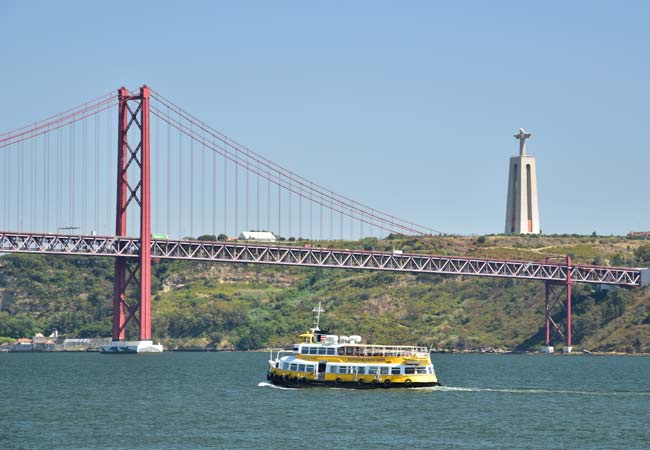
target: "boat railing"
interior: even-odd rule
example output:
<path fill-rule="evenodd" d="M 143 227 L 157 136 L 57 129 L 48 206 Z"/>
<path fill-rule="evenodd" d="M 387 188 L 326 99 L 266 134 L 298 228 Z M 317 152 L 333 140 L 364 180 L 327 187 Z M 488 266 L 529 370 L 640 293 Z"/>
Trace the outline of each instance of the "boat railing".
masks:
<path fill-rule="evenodd" d="M 295 352 L 293 350 L 281 349 L 269 349 L 270 353 L 269 360 L 272 361 L 279 361 L 280 357 L 280 355 L 284 353 L 289 354 L 291 354 Z M 275 359 L 274 356 L 274 352 L 276 352 L 275 355 Z"/>
<path fill-rule="evenodd" d="M 359 348 L 361 351 L 359 356 L 407 357 L 413 357 L 422 358 L 430 356 L 427 347 L 405 346 L 389 346 L 367 345 Z"/>

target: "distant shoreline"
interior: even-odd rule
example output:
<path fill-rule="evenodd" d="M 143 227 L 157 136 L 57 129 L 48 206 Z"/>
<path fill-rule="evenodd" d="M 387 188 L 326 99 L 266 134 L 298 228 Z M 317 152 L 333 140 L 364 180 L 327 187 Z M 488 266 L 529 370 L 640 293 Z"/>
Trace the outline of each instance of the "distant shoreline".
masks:
<path fill-rule="evenodd" d="M 591 352 L 576 351 L 566 354 L 559 352 L 549 354 L 538 351 L 507 351 L 493 352 L 471 351 L 432 351 L 433 355 L 469 355 L 541 355 L 553 357 L 556 356 L 594 356 L 598 357 L 607 356 L 646 357 L 650 356 L 650 353 L 639 353 L 635 352 L 631 353 L 621 352 Z M 230 350 L 207 348 L 197 348 L 195 349 L 164 349 L 164 352 L 195 353 L 268 353 L 272 349 L 238 350 Z M 46 353 L 50 354 L 55 353 L 99 353 L 99 349 L 86 349 L 84 350 L 45 350 L 13 351 L 1 350 L 0 353 L 25 354 Z"/>

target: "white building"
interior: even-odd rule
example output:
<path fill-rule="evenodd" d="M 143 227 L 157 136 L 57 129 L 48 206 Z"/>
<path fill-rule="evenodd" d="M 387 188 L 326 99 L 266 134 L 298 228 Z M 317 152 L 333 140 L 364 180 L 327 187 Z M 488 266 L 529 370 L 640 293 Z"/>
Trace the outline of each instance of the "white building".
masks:
<path fill-rule="evenodd" d="M 272 232 L 264 231 L 242 231 L 237 239 L 242 240 L 255 241 L 266 242 L 276 242 L 277 240 L 276 236 Z"/>

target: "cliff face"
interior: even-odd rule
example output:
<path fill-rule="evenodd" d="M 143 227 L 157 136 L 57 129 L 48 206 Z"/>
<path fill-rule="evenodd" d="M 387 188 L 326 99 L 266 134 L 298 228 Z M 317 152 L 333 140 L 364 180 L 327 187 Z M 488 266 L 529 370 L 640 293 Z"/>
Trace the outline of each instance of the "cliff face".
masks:
<path fill-rule="evenodd" d="M 153 335 L 168 346 L 211 347 L 226 349 L 251 349 L 290 344 L 297 334 L 313 324 L 311 309 L 321 300 L 325 311 L 320 326 L 338 334 L 359 334 L 371 342 L 417 344 L 449 349 L 472 349 L 483 347 L 526 350 L 538 348 L 543 341 L 544 283 L 482 278 L 469 278 L 297 268 L 162 261 L 153 265 Z M 112 259 L 5 255 L 0 258 L 0 336 L 23 337 L 38 332 L 50 333 L 55 328 L 61 333 L 82 337 L 110 335 L 110 326 L 113 264 Z M 646 289 L 595 290 L 593 286 L 575 285 L 574 289 L 574 346 L 595 351 L 650 352 L 650 291 Z M 373 245 L 436 253 L 469 254 L 498 257 L 536 254 L 538 259 L 548 254 L 571 253 L 580 262 L 628 258 L 631 262 L 640 243 L 619 238 L 567 237 L 524 238 L 499 236 L 480 239 L 460 238 L 404 239 L 371 243 L 367 240 L 342 244 L 347 247 Z M 562 320 L 562 312 L 557 310 L 556 320 Z"/>

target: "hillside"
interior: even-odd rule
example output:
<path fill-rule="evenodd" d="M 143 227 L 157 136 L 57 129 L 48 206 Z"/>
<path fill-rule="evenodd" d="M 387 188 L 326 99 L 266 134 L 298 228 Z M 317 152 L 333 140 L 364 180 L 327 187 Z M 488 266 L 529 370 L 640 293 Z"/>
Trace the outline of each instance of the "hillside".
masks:
<path fill-rule="evenodd" d="M 168 261 L 161 261 L 153 265 L 153 334 L 169 347 L 204 347 L 247 350 L 287 344 L 312 321 L 311 310 L 320 299 L 325 309 L 321 326 L 340 334 L 359 334 L 374 342 L 412 343 L 449 349 L 470 349 L 492 347 L 516 350 L 537 349 L 543 339 L 544 283 L 501 279 L 421 275 Z M 29 336 L 38 331 L 48 333 L 55 329 L 70 337 L 110 336 L 113 259 L 10 255 L 0 256 L 0 336 L 18 337 Z M 464 237 L 391 238 L 380 242 L 373 238 L 352 242 L 334 242 L 339 248 L 396 249 L 446 255 L 471 255 L 488 257 L 539 260 L 547 256 L 571 254 L 575 262 L 638 266 L 648 266 L 650 247 L 646 241 L 618 237 L 584 236 L 485 236 Z M 594 351 L 650 352 L 650 289 L 629 289 L 597 290 L 588 284 L 574 287 L 574 345 Z"/>

